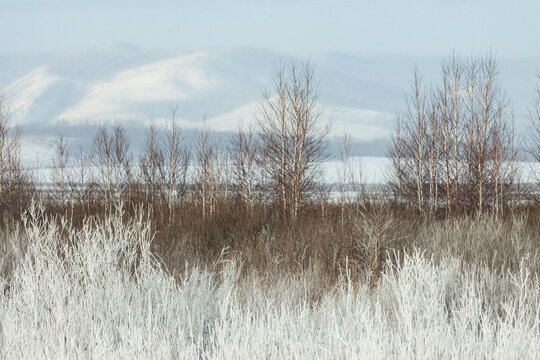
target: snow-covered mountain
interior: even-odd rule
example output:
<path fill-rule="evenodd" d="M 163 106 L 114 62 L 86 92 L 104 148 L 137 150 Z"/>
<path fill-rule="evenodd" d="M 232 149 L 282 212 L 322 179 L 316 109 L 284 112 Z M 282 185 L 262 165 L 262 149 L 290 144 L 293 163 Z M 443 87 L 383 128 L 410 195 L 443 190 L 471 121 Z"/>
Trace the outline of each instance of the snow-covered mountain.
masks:
<path fill-rule="evenodd" d="M 120 122 L 132 128 L 142 127 L 152 120 L 158 121 L 169 116 L 171 108 L 177 108 L 182 126 L 189 128 L 201 127 L 204 118 L 208 127 L 217 131 L 235 131 L 239 119 L 248 124 L 255 119 L 264 89 L 271 90 L 271 74 L 276 64 L 287 59 L 288 55 L 255 48 L 217 49 L 191 52 L 151 51 L 124 44 L 114 44 L 100 48 L 43 56 L 44 63 L 26 71 L 36 60 L 20 61 L 20 67 L 13 61 L 2 67 L 3 58 L 0 54 L 0 67 L 24 74 L 14 79 L 5 74 L 0 74 L 0 89 L 11 111 L 11 118 L 30 136 L 24 144 L 33 144 L 32 136 L 42 135 L 40 147 L 49 147 L 53 140 L 46 142 L 47 137 L 59 131 L 76 134 L 76 128 L 85 129 L 107 123 Z M 320 102 L 325 109 L 324 120 L 333 122 L 335 135 L 341 134 L 346 130 L 358 141 L 377 141 L 387 136 L 392 126 L 392 113 L 401 106 L 403 92 L 407 89 L 413 66 L 417 64 L 428 80 L 437 77 L 440 58 L 365 54 L 357 56 L 336 53 L 306 54 L 316 68 L 316 75 L 320 82 Z M 501 77 L 515 105 L 519 125 L 532 93 L 534 66 L 534 60 L 501 60 Z M 88 132 L 83 130 L 80 137 L 73 135 L 74 142 L 88 140 Z"/>
<path fill-rule="evenodd" d="M 286 55 L 258 49 L 246 48 L 203 51 L 180 54 L 163 54 L 161 58 L 141 49 L 110 48 L 87 53 L 62 55 L 8 84 L 2 91 L 12 111 L 12 120 L 23 126 L 46 126 L 59 125 L 74 126 L 123 121 L 131 123 L 144 123 L 152 119 L 158 119 L 168 115 L 170 107 L 178 107 L 180 115 L 187 125 L 199 123 L 206 115 L 208 124 L 215 123 L 220 130 L 232 129 L 238 118 L 252 117 L 261 97 L 263 89 L 267 89 L 270 83 L 272 70 L 279 61 L 286 59 Z M 374 79 L 374 62 L 360 58 L 350 59 L 338 54 L 328 54 L 311 59 L 317 66 L 317 75 L 321 80 L 321 102 L 328 110 L 328 117 L 337 122 L 366 119 L 373 126 L 373 119 L 382 120 L 399 98 L 401 90 L 398 84 L 385 83 Z M 359 134 L 360 138 L 372 136 Z"/>

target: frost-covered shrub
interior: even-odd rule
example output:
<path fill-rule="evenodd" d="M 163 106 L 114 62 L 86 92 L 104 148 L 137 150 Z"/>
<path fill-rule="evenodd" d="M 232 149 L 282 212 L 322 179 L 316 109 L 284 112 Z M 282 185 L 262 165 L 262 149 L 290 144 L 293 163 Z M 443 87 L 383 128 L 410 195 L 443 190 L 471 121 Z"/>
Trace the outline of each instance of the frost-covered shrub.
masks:
<path fill-rule="evenodd" d="M 1 325 L 0 358 L 139 359 L 143 358 L 204 359 L 269 359 L 357 358 L 374 359 L 437 358 L 461 359 L 468 358 L 532 359 L 540 357 L 540 300 L 538 279 L 529 272 L 525 261 L 517 272 L 496 273 L 484 267 L 467 264 L 449 254 L 436 261 L 419 251 L 403 255 L 400 265 L 387 264 L 375 288 L 351 281 L 346 272 L 336 287 L 315 298 L 309 280 L 310 274 L 284 274 L 270 283 L 254 274 L 240 278 L 240 264 L 233 260 L 220 260 L 220 265 L 210 269 L 192 268 L 176 278 L 164 271 L 150 252 L 152 233 L 142 217 L 126 223 L 119 212 L 102 221 L 90 220 L 80 229 L 72 229 L 67 225 L 37 216 L 27 218 L 24 228 L 27 247 L 19 252 L 12 271 L 0 278 L 0 321 Z"/>

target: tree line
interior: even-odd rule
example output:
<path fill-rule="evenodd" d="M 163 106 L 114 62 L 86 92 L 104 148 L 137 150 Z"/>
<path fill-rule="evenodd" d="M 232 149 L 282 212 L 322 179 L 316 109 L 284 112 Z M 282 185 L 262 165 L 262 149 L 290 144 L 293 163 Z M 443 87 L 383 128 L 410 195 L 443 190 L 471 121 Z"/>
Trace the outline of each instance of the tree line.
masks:
<path fill-rule="evenodd" d="M 311 204 L 325 205 L 329 197 L 329 189 L 322 180 L 322 162 L 326 158 L 331 127 L 322 121 L 323 109 L 318 101 L 319 86 L 313 64 L 291 59 L 276 67 L 272 79 L 272 89 L 265 94 L 255 121 L 246 127 L 241 124 L 226 144 L 216 144 L 209 129 L 204 128 L 196 133 L 193 152 L 178 123 L 178 111 L 174 108 L 163 127 L 152 125 L 146 129 L 144 147 L 138 156 L 134 155 L 125 129 L 120 125 L 101 127 L 94 136 L 91 147 L 70 153 L 66 138 L 61 133 L 56 142 L 49 200 L 70 210 L 72 218 L 75 208 L 100 206 L 109 207 L 119 202 L 152 204 L 159 207 L 171 220 L 178 202 L 189 202 L 195 205 L 203 218 L 211 216 L 224 201 L 247 212 L 260 205 L 277 213 L 287 223 L 293 223 L 303 208 Z M 464 58 L 454 52 L 442 62 L 439 82 L 426 85 L 418 69 L 414 71 L 410 89 L 405 95 L 403 109 L 396 114 L 394 130 L 390 138 L 388 152 L 391 161 L 388 202 L 426 214 L 452 215 L 491 212 L 502 215 L 513 202 L 523 199 L 525 194 L 516 166 L 517 153 L 512 106 L 500 82 L 496 59 L 492 56 Z M 5 212 L 22 211 L 38 192 L 30 174 L 22 166 L 20 156 L 20 130 L 10 125 L 5 102 L 0 102 L 0 205 Z M 540 88 L 536 88 L 536 97 L 530 109 L 531 135 L 528 149 L 535 161 L 540 162 Z M 350 136 L 346 134 L 343 146 L 343 166 L 339 202 L 345 203 L 346 184 L 351 183 L 358 194 L 362 188 L 349 166 Z"/>

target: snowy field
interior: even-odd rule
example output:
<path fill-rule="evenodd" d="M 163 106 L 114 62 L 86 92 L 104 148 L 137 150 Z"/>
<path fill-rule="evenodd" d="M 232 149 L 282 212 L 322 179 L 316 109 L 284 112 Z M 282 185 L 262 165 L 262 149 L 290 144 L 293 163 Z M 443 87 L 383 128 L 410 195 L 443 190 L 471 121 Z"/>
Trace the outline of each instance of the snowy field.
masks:
<path fill-rule="evenodd" d="M 405 255 L 401 266 L 388 265 L 374 290 L 352 281 L 345 271 L 339 284 L 318 296 L 316 273 L 290 274 L 284 273 L 270 280 L 255 275 L 240 277 L 241 264 L 232 259 L 220 258 L 212 269 L 194 268 L 179 276 L 180 282 L 159 268 L 159 263 L 148 251 L 152 235 L 147 224 L 140 220 L 124 226 L 116 215 L 100 223 L 87 224 L 82 230 L 63 229 L 34 215 L 27 219 L 26 226 L 18 231 L 2 235 L 2 269 L 0 283 L 0 358 L 6 359 L 372 359 L 536 359 L 540 357 L 540 303 L 539 280 L 529 272 L 526 257 L 518 271 L 495 273 L 481 267 L 466 265 L 459 259 L 447 255 L 437 262 L 417 250 Z"/>
<path fill-rule="evenodd" d="M 360 183 L 378 185 L 386 184 L 391 173 L 391 162 L 389 158 L 385 157 L 351 157 L 349 165 L 349 175 L 353 172 L 355 181 Z M 53 154 L 49 153 L 50 157 L 46 160 L 42 158 L 38 160 L 32 160 L 29 152 L 24 159 L 26 164 L 38 164 L 31 166 L 36 170 L 37 179 L 39 183 L 50 183 L 52 178 L 52 167 L 51 169 Z M 343 176 L 343 162 L 340 160 L 329 160 L 323 162 L 321 167 L 323 172 L 322 181 L 327 184 L 339 184 Z M 540 164 L 529 162 L 516 162 L 517 172 L 522 182 L 527 183 L 535 183 L 540 176 Z M 195 174 L 195 166 L 191 165 L 189 170 L 189 174 Z M 45 151 L 43 152 L 36 152 L 31 154 L 48 154 Z"/>

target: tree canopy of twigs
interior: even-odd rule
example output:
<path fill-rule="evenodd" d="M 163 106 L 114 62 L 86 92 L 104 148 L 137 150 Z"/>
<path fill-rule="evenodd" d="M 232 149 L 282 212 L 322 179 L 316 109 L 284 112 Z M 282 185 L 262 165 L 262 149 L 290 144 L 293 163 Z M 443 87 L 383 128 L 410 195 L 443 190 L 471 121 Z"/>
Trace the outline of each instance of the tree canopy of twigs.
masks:
<path fill-rule="evenodd" d="M 537 82 L 535 88 L 534 100 L 529 112 L 530 126 L 531 130 L 530 134 L 528 150 L 532 157 L 532 159 L 536 164 L 540 163 L 540 70 L 537 75 Z M 537 171 L 533 171 L 533 174 L 535 177 L 536 182 L 540 184 L 540 173 Z"/>
<path fill-rule="evenodd" d="M 261 146 L 258 161 L 269 180 L 274 203 L 279 206 L 282 216 L 289 221 L 294 221 L 302 204 L 310 200 L 317 192 L 318 180 L 320 176 L 320 166 L 326 152 L 330 126 L 321 124 L 322 109 L 318 103 L 318 91 L 319 85 L 315 78 L 314 66 L 308 62 L 302 62 L 291 60 L 277 67 L 273 74 L 273 87 L 272 92 L 266 93 L 257 119 Z"/>
<path fill-rule="evenodd" d="M 425 85 L 419 71 L 415 70 L 410 90 L 405 96 L 405 109 L 397 114 L 395 127 L 388 154 L 392 158 L 391 185 L 397 201 L 412 204 L 421 212 L 432 212 L 441 208 L 449 215 L 455 212 L 480 213 L 487 211 L 502 212 L 516 193 L 515 181 L 516 177 L 513 117 L 510 104 L 499 82 L 496 59 L 491 55 L 478 58 L 463 59 L 454 52 L 441 65 L 441 83 L 429 87 Z"/>
<path fill-rule="evenodd" d="M 34 186 L 29 172 L 24 170 L 21 163 L 20 154 L 20 129 L 10 123 L 9 111 L 5 101 L 0 95 L 0 209 L 10 215 L 16 213 L 20 213 L 30 201 Z"/>

